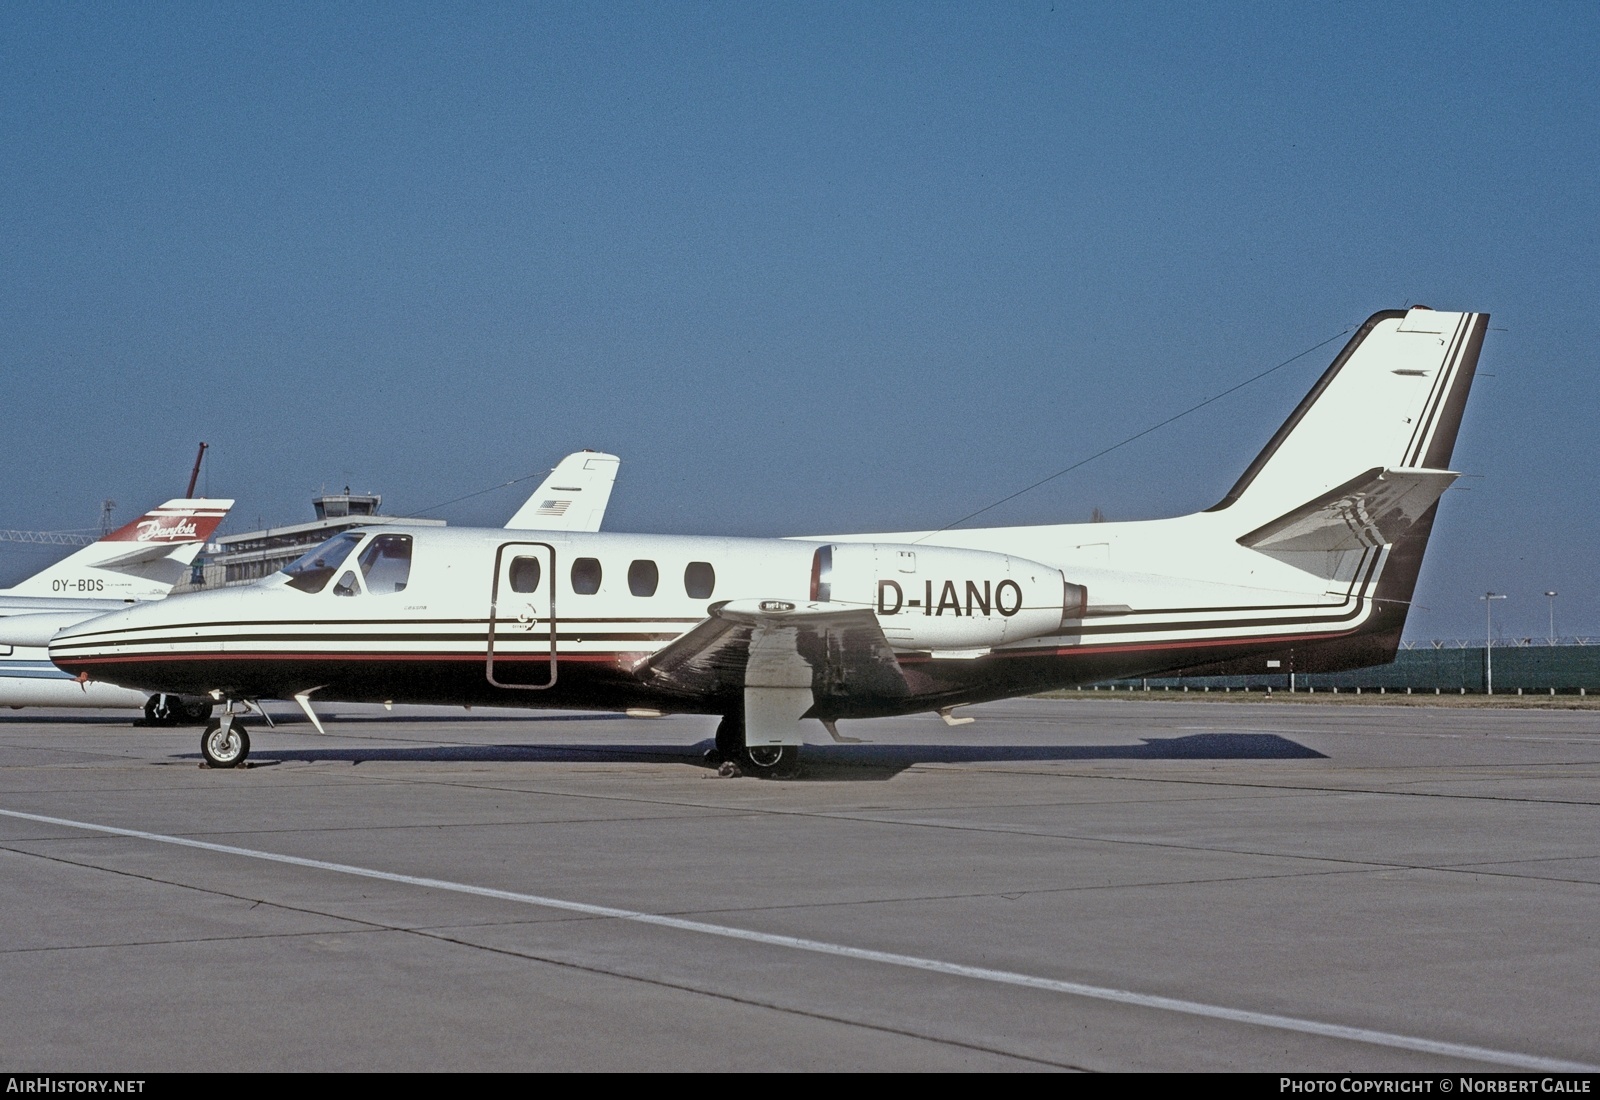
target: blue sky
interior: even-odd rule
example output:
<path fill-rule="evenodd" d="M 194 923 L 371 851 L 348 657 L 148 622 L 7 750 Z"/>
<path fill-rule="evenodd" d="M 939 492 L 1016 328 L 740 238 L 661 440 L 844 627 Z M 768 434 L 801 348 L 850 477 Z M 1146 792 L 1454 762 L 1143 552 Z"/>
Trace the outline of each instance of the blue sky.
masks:
<path fill-rule="evenodd" d="M 1010 4 L 6 5 L 0 12 L 0 411 L 12 476 L 0 488 L 0 528 L 93 528 L 107 496 L 124 519 L 182 490 L 198 440 L 210 442 L 209 492 L 239 498 L 231 530 L 303 520 L 322 485 L 383 492 L 388 511 L 411 512 L 535 472 L 586 445 L 624 458 L 608 525 L 623 530 L 763 534 L 937 526 L 971 512 L 1389 308 L 1415 303 L 1494 314 L 1454 465 L 1470 475 L 1446 496 L 1408 632 L 1418 638 L 1481 634 L 1484 590 L 1510 593 L 1494 610 L 1508 635 L 1544 635 L 1551 587 L 1561 634 L 1600 634 L 1596 346 L 1600 346 L 1600 9 L 1593 5 L 1082 5 L 1048 1 Z M 1337 341 L 1245 391 L 985 515 L 990 524 L 1160 517 L 1214 504 L 1332 357 Z M 453 523 L 503 523 L 534 480 L 436 511 Z M 44 564 L 38 552 L 0 542 L 0 575 L 12 580 Z"/>

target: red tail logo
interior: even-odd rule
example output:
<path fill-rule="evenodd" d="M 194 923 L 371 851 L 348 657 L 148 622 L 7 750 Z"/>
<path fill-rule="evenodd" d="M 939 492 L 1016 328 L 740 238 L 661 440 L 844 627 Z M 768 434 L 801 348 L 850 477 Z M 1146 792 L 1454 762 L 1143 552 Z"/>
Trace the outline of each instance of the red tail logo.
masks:
<path fill-rule="evenodd" d="M 102 541 L 114 542 L 163 543 L 178 543 L 202 541 L 209 537 L 221 523 L 226 514 L 225 508 L 199 510 L 157 508 L 106 536 Z"/>
<path fill-rule="evenodd" d="M 197 539 L 197 530 L 195 523 L 189 520 L 175 520 L 167 524 L 159 519 L 139 520 L 137 524 L 138 532 L 134 540 L 139 542 L 181 540 L 187 541 Z"/>

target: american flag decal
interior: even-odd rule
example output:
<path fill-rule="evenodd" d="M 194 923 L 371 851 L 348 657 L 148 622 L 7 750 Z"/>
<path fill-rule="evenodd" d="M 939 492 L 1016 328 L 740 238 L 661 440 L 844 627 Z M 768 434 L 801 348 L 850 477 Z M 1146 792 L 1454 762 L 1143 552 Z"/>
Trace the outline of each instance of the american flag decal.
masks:
<path fill-rule="evenodd" d="M 564 499 L 544 500 L 537 509 L 537 514 L 545 516 L 562 516 L 570 505 L 571 501 Z"/>

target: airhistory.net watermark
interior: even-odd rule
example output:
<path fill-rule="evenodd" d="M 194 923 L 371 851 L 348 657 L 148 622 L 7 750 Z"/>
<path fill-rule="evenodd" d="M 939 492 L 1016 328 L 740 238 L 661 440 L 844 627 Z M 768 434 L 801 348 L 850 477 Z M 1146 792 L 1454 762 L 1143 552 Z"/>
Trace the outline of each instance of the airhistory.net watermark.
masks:
<path fill-rule="evenodd" d="M 6 1081 L 5 1094 L 138 1094 L 144 1092 L 145 1078 L 105 1078 L 47 1075 L 9 1075 Z"/>

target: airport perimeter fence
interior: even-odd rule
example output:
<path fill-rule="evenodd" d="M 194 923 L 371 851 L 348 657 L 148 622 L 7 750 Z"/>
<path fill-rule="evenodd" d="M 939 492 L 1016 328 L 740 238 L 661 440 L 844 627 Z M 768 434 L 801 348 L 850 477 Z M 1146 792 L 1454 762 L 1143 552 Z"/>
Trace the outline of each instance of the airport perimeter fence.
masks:
<path fill-rule="evenodd" d="M 1196 677 L 1172 676 L 1114 680 L 1082 685 L 1084 690 L 1219 691 L 1280 691 L 1291 690 L 1317 692 L 1366 692 L 1426 694 L 1477 694 L 1486 692 L 1486 647 L 1455 647 L 1422 642 L 1401 649 L 1392 664 L 1330 673 L 1290 673 L 1279 669 L 1250 675 Z M 1600 639 L 1585 639 L 1555 644 L 1494 646 L 1491 652 L 1494 694 L 1600 694 Z"/>

